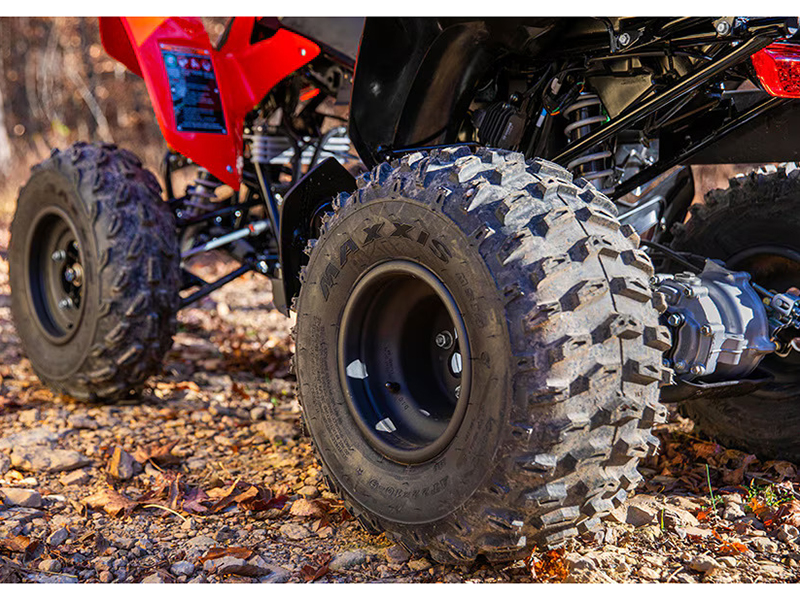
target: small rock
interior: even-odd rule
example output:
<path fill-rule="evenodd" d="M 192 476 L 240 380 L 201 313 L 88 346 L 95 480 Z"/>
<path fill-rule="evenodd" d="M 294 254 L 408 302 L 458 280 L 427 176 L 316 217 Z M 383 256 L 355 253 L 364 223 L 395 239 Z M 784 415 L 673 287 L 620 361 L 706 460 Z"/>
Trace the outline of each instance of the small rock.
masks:
<path fill-rule="evenodd" d="M 796 539 L 800 534 L 797 527 L 795 527 L 789 524 L 782 524 L 777 530 L 775 537 L 782 542 L 787 543 L 792 540 Z"/>
<path fill-rule="evenodd" d="M 765 537 L 757 537 L 750 541 L 751 547 L 758 552 L 767 553 L 773 553 L 778 552 L 779 548 L 778 544 L 772 540 Z"/>
<path fill-rule="evenodd" d="M 744 502 L 740 494 L 736 493 L 730 493 L 732 494 L 727 494 L 723 496 L 723 503 L 726 505 L 733 504 L 742 505 Z"/>
<path fill-rule="evenodd" d="M 228 575 L 232 574 L 249 577 L 258 577 L 266 575 L 271 571 L 258 565 L 249 563 L 243 559 L 237 558 L 230 556 L 226 556 L 216 559 L 205 561 L 203 565 L 203 569 L 208 572 L 220 575 Z"/>
<path fill-rule="evenodd" d="M 317 498 L 320 494 L 316 486 L 306 485 L 298 490 L 298 494 L 304 498 L 311 499 Z"/>
<path fill-rule="evenodd" d="M 637 572 L 638 575 L 644 579 L 651 581 L 656 581 L 660 579 L 660 575 L 659 572 L 652 568 L 646 566 L 642 566 Z"/>
<path fill-rule="evenodd" d="M 675 531 L 681 538 L 690 537 L 703 539 L 712 536 L 713 534 L 712 530 L 706 528 L 702 528 L 693 526 L 687 526 L 683 527 L 676 527 Z"/>
<path fill-rule="evenodd" d="M 183 576 L 190 577 L 194 574 L 195 568 L 194 564 L 190 562 L 186 561 L 181 561 L 176 563 L 175 563 L 170 567 L 170 571 L 173 575 L 178 576 Z"/>
<path fill-rule="evenodd" d="M 91 480 L 91 475 L 86 469 L 81 469 L 62 474 L 60 477 L 60 481 L 64 486 L 81 485 L 88 484 Z"/>
<path fill-rule="evenodd" d="M 42 506 L 42 498 L 40 494 L 33 490 L 18 488 L 0 488 L 0 499 L 5 505 L 33 508 L 38 508 Z"/>
<path fill-rule="evenodd" d="M 108 465 L 108 472 L 111 476 L 121 480 L 127 480 L 134 476 L 136 467 L 139 466 L 130 454 L 120 447 L 116 446 Z"/>
<path fill-rule="evenodd" d="M 258 579 L 260 583 L 283 583 L 289 580 L 291 574 L 289 570 L 276 565 L 269 565 L 271 573 Z"/>
<path fill-rule="evenodd" d="M 0 476 L 4 475 L 11 467 L 11 460 L 7 455 L 0 453 Z"/>
<path fill-rule="evenodd" d="M 279 528 L 279 533 L 293 540 L 298 540 L 306 538 L 310 535 L 310 531 L 304 527 L 295 523 L 286 523 Z"/>
<path fill-rule="evenodd" d="M 186 544 L 193 547 L 209 547 L 216 546 L 216 541 L 210 537 L 204 535 L 200 535 L 195 537 L 188 540 Z"/>
<path fill-rule="evenodd" d="M 421 571 L 429 569 L 432 565 L 428 560 L 424 558 L 409 561 L 408 566 L 410 570 L 415 571 Z"/>
<path fill-rule="evenodd" d="M 578 553 L 571 553 L 565 556 L 565 560 L 570 570 L 587 569 L 597 569 L 597 562 L 590 556 L 582 555 Z"/>
<path fill-rule="evenodd" d="M 738 564 L 737 560 L 733 557 L 729 556 L 719 557 L 719 562 L 725 566 L 729 568 L 735 568 Z"/>
<path fill-rule="evenodd" d="M 149 584 L 153 583 L 155 584 L 166 583 L 166 582 L 160 573 L 155 573 L 148 576 L 141 580 L 141 583 Z"/>
<path fill-rule="evenodd" d="M 38 447 L 36 448 L 15 448 L 11 455 L 12 465 L 22 470 L 37 472 L 41 471 L 52 472 L 70 471 L 91 464 L 91 460 L 76 451 Z"/>
<path fill-rule="evenodd" d="M 385 552 L 386 557 L 389 563 L 401 564 L 406 562 L 410 559 L 411 555 L 405 548 L 398 544 L 396 544 L 386 549 Z"/>
<path fill-rule="evenodd" d="M 37 583 L 54 584 L 78 583 L 78 578 L 66 575 L 50 575 L 43 573 L 31 573 L 26 576 L 26 580 Z"/>
<path fill-rule="evenodd" d="M 95 430 L 99 428 L 99 424 L 95 419 L 82 415 L 71 415 L 68 419 L 69 426 L 75 429 L 82 429 Z"/>
<path fill-rule="evenodd" d="M 367 554 L 364 550 L 356 549 L 337 554 L 332 560 L 329 565 L 330 571 L 337 572 L 347 570 L 364 563 L 367 559 Z"/>
<path fill-rule="evenodd" d="M 45 559 L 40 562 L 38 566 L 38 570 L 53 573 L 60 573 L 63 567 L 61 561 L 54 559 Z"/>
<path fill-rule="evenodd" d="M 649 524 L 655 520 L 658 512 L 654 507 L 643 504 L 637 504 L 639 505 L 630 504 L 627 511 L 626 522 L 635 527 L 641 527 Z"/>
<path fill-rule="evenodd" d="M 267 415 L 267 411 L 266 407 L 262 406 L 258 406 L 250 410 L 250 416 L 251 420 L 256 421 L 260 421 L 265 419 Z"/>
<path fill-rule="evenodd" d="M 109 571 L 101 571 L 98 577 L 100 582 L 103 583 L 111 583 L 114 579 L 114 575 Z"/>
<path fill-rule="evenodd" d="M 270 441 L 284 441 L 295 438 L 298 434 L 293 424 L 282 421 L 271 420 L 269 421 L 260 422 L 253 428 Z"/>
<path fill-rule="evenodd" d="M 39 410 L 34 408 L 35 409 L 31 409 L 20 411 L 17 416 L 18 421 L 22 423 L 23 425 L 30 426 L 38 422 L 40 418 L 40 414 Z"/>
<path fill-rule="evenodd" d="M 707 573 L 717 569 L 721 568 L 720 563 L 710 556 L 694 556 L 689 562 L 689 566 L 692 570 L 703 573 Z"/>
<path fill-rule="evenodd" d="M 741 518 L 746 516 L 741 504 L 734 503 L 726 504 L 723 513 L 723 518 L 730 521 L 734 521 Z"/>
<path fill-rule="evenodd" d="M 324 516 L 324 510 L 316 503 L 302 498 L 293 502 L 289 512 L 294 516 L 317 518 Z"/>
<path fill-rule="evenodd" d="M 736 521 L 734 526 L 737 533 L 741 533 L 746 532 L 748 527 L 761 531 L 765 531 L 765 526 L 758 518 L 751 516 L 746 516 Z M 745 531 L 738 530 L 743 527 Z"/>
<path fill-rule="evenodd" d="M 39 427 L 5 437 L 0 439 L 0 450 L 5 450 L 22 448 L 56 441 L 60 435 L 45 427 Z"/>
<path fill-rule="evenodd" d="M 60 528 L 52 533 L 47 539 L 47 544 L 54 548 L 59 546 L 63 544 L 69 537 L 69 531 L 65 528 Z"/>

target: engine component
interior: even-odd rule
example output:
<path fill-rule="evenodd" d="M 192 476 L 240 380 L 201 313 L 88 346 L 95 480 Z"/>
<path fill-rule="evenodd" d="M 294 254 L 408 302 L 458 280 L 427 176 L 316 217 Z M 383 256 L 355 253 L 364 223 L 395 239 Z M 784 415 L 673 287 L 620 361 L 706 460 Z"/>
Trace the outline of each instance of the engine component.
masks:
<path fill-rule="evenodd" d="M 524 113 L 514 106 L 506 102 L 498 102 L 481 111 L 476 112 L 474 123 L 478 130 L 478 136 L 481 143 L 489 147 L 508 149 L 516 149 L 522 138 L 525 128 L 526 119 Z"/>
<path fill-rule="evenodd" d="M 581 92 L 577 99 L 563 111 L 563 115 L 572 121 L 565 127 L 564 132 L 570 143 L 577 141 L 593 132 L 600 124 L 605 123 L 608 119 L 599 96 L 593 93 Z M 597 189 L 605 193 L 610 192 L 613 187 L 609 181 L 614 174 L 613 161 L 613 154 L 604 142 L 590 148 L 567 164 L 567 168 L 576 175 L 581 176 L 595 185 Z"/>
<path fill-rule="evenodd" d="M 678 378 L 687 382 L 701 378 L 705 381 L 718 381 L 745 377 L 754 371 L 764 356 L 776 350 L 777 346 L 771 339 L 767 312 L 758 294 L 752 286 L 749 273 L 730 271 L 714 260 L 706 260 L 704 269 L 700 274 L 684 273 L 673 275 L 657 275 L 654 279 L 655 287 L 664 295 L 668 308 L 662 318 L 672 331 L 673 339 L 672 348 L 667 357 Z"/>
<path fill-rule="evenodd" d="M 754 283 L 753 288 L 764 297 L 763 302 L 766 307 L 771 338 L 778 341 L 780 346 L 779 353 L 787 351 L 792 339 L 782 339 L 782 334 L 786 329 L 800 330 L 800 296 L 789 293 L 775 293 Z"/>
<path fill-rule="evenodd" d="M 279 165 L 291 165 L 295 155 L 295 147 L 290 137 L 282 135 L 271 135 L 263 133 L 255 133 L 245 136 L 250 142 L 251 161 L 255 163 Z M 341 162 L 345 161 L 350 149 L 351 143 L 345 127 L 336 127 L 323 136 L 321 149 L 316 155 L 317 163 L 329 157 L 333 157 Z M 316 145 L 311 138 L 305 137 L 302 141 L 305 145 L 301 151 L 301 162 L 303 166 L 311 165 L 315 157 Z"/>

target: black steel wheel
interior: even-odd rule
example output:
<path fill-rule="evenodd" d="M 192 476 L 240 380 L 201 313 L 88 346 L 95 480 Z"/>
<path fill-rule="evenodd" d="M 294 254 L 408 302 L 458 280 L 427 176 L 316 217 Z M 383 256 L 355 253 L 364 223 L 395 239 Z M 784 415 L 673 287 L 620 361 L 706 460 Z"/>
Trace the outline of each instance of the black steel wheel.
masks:
<path fill-rule="evenodd" d="M 36 373 L 52 390 L 83 399 L 113 400 L 137 391 L 148 377 L 158 371 L 162 357 L 169 348 L 176 325 L 180 269 L 174 218 L 161 200 L 159 184 L 133 154 L 110 145 L 78 144 L 62 152 L 58 151 L 36 168 L 20 194 L 12 227 L 9 253 L 12 313 L 18 335 Z"/>
<path fill-rule="evenodd" d="M 711 191 L 707 196 L 705 205 L 693 206 L 691 217 L 686 224 L 675 226 L 673 245 L 676 249 L 723 260 L 730 269 L 750 272 L 753 281 L 769 289 L 783 291 L 800 285 L 800 169 L 787 174 L 782 170 L 772 174 L 756 174 L 732 179 L 728 189 Z M 800 353 L 793 350 L 786 357 L 774 354 L 765 358 L 759 366 L 760 375 L 772 377 L 772 381 L 751 394 L 736 397 L 692 400 L 682 404 L 682 411 L 692 419 L 701 431 L 729 446 L 755 453 L 764 458 L 800 460 Z"/>
<path fill-rule="evenodd" d="M 632 229 L 618 225 L 613 204 L 587 183 L 554 164 L 503 151 L 452 148 L 427 154 L 416 153 L 361 176 L 357 193 L 338 197 L 310 249 L 297 302 L 296 369 L 305 421 L 332 487 L 342 495 L 350 510 L 370 531 L 385 531 L 415 552 L 427 551 L 439 562 L 469 563 L 482 554 L 495 562 L 518 558 L 534 544 L 550 547 L 582 531 L 591 530 L 639 484 L 638 461 L 658 446 L 649 429 L 666 414 L 658 399 L 658 385 L 664 375 L 660 354 L 669 346 L 648 282 L 653 268 Z"/>

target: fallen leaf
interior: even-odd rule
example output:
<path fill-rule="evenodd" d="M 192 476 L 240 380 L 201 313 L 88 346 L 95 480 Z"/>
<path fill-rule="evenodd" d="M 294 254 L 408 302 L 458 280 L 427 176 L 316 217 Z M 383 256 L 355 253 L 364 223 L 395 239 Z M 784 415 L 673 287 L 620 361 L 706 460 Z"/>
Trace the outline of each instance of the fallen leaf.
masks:
<path fill-rule="evenodd" d="M 182 508 L 184 511 L 197 514 L 201 514 L 207 512 L 208 508 L 201 503 L 210 499 L 208 496 L 201 488 L 190 488 L 185 492 Z"/>
<path fill-rule="evenodd" d="M 562 547 L 544 553 L 541 557 L 537 557 L 535 549 L 526 561 L 534 582 L 544 583 L 545 582 L 561 582 L 567 577 L 569 570 L 565 558 L 565 551 Z"/>
<path fill-rule="evenodd" d="M 325 576 L 329 571 L 329 565 L 331 561 L 331 556 L 328 554 L 324 554 L 319 557 L 317 561 L 313 564 L 310 563 L 305 565 L 300 569 L 299 574 L 305 582 L 313 582 Z"/>
<path fill-rule="evenodd" d="M 165 466 L 180 463 L 181 459 L 170 451 L 179 443 L 175 441 L 164 445 L 154 444 L 145 448 L 141 448 L 135 451 L 132 456 L 138 462 L 142 464 L 151 461 L 160 466 Z"/>
<path fill-rule="evenodd" d="M 732 542 L 724 542 L 718 550 L 718 554 L 722 556 L 734 556 L 743 553 L 747 551 L 747 547 L 740 542 L 734 541 Z"/>
<path fill-rule="evenodd" d="M 89 508 L 101 509 L 111 516 L 118 516 L 123 513 L 128 514 L 138 506 L 138 502 L 133 501 L 116 491 L 110 488 L 106 488 L 82 500 L 82 503 Z"/>
<path fill-rule="evenodd" d="M 245 547 L 231 547 L 225 548 L 219 547 L 215 547 L 208 550 L 206 554 L 201 557 L 201 563 L 209 560 L 213 560 L 227 556 L 247 560 L 253 555 L 253 550 Z"/>

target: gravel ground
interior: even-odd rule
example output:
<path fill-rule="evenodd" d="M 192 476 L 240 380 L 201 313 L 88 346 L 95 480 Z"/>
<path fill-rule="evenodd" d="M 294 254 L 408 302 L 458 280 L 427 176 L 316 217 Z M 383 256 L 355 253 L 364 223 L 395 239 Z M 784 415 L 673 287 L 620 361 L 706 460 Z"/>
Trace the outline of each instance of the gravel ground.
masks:
<path fill-rule="evenodd" d="M 11 322 L 7 263 L 8 221 L 0 222 L 0 575 L 2 581 L 75 582 L 184 582 L 249 581 L 518 582 L 541 581 L 601 582 L 800 582 L 800 509 L 797 467 L 785 462 L 761 462 L 746 453 L 725 449 L 692 433 L 692 423 L 673 414 L 670 423 L 657 431 L 665 450 L 644 466 L 645 482 L 639 493 L 604 525 L 602 530 L 549 552 L 535 551 L 527 561 L 495 566 L 481 562 L 469 568 L 445 567 L 409 554 L 386 537 L 365 534 L 323 482 L 310 440 L 303 432 L 289 362 L 293 346 L 289 337 L 290 322 L 273 309 L 268 282 L 245 276 L 180 315 L 181 328 L 161 373 L 137 400 L 97 406 L 53 395 L 38 382 L 21 350 Z M 204 267 L 206 277 L 226 265 L 211 262 Z"/>

